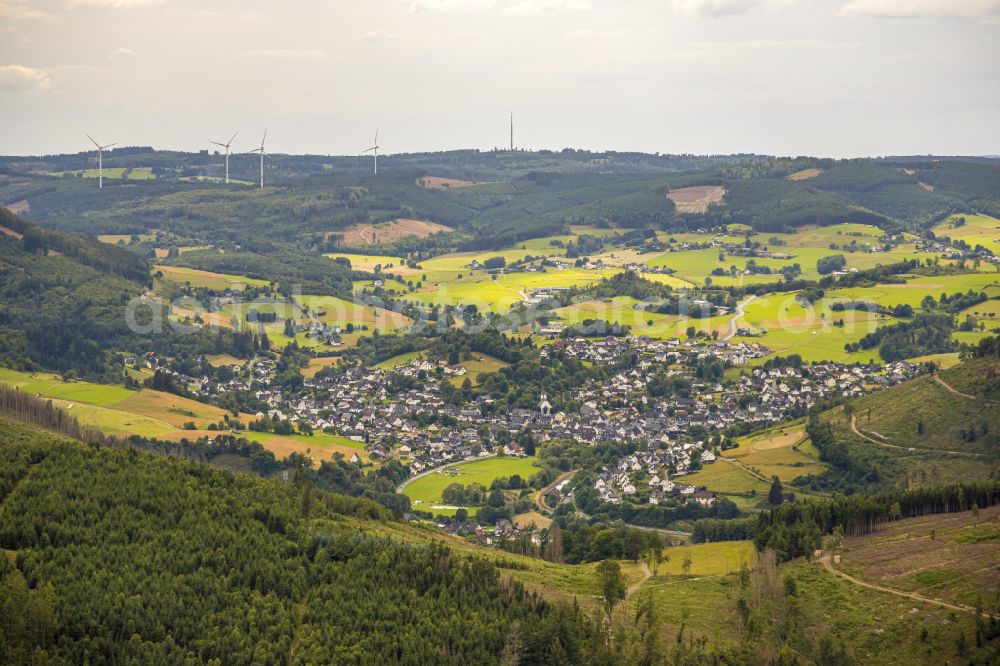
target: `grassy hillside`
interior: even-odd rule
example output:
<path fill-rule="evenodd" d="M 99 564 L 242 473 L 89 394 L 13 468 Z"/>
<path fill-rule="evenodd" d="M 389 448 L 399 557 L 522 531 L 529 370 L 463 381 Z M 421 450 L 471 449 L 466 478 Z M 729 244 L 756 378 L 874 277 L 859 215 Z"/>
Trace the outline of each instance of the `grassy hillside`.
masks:
<path fill-rule="evenodd" d="M 829 481 L 830 485 L 805 483 L 804 487 L 824 489 L 845 488 L 838 483 L 850 475 L 857 483 L 877 486 L 914 487 L 985 478 L 995 475 L 1000 463 L 1000 410 L 992 399 L 996 391 L 998 366 L 996 359 L 970 359 L 934 375 L 924 375 L 894 388 L 858 399 L 824 412 L 817 421 L 828 428 L 834 442 L 846 447 L 847 457 L 861 466 L 851 471 L 836 465 L 818 478 Z M 981 397 L 986 392 L 991 399 Z"/>

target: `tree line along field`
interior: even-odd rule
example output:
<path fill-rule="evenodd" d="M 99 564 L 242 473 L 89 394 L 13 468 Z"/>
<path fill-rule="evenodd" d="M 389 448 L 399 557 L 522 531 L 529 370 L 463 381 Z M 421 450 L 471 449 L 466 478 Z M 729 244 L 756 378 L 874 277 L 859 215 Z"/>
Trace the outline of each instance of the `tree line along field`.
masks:
<path fill-rule="evenodd" d="M 765 507 L 772 478 L 777 476 L 788 490 L 794 490 L 791 484 L 796 478 L 813 474 L 821 474 L 828 466 L 819 460 L 819 452 L 812 447 L 805 430 L 805 423 L 798 421 L 774 427 L 738 440 L 738 446 L 724 451 L 714 463 L 704 465 L 696 473 L 675 478 L 678 482 L 705 487 L 730 499 L 743 511 L 755 512 Z"/>
<path fill-rule="evenodd" d="M 25 373 L 0 367 L 0 383 L 15 387 L 26 393 L 52 399 L 54 405 L 65 409 L 84 426 L 112 436 L 125 437 L 132 435 L 161 439 L 166 441 L 195 440 L 201 437 L 213 438 L 221 433 L 217 430 L 206 430 L 208 424 L 219 424 L 232 415 L 224 409 L 169 393 L 149 389 L 133 390 L 119 386 L 98 384 L 82 381 L 65 381 L 50 373 Z M 338 435 L 319 433 L 309 436 L 296 434 L 286 435 L 241 431 L 238 436 L 260 443 L 281 459 L 293 453 L 309 454 L 317 465 L 339 453 L 349 458 L 354 452 L 367 461 L 367 454 L 363 444 Z M 249 414 L 240 414 L 238 418 L 245 424 L 256 418 Z M 195 429 L 189 429 L 186 424 L 194 424 Z"/>
<path fill-rule="evenodd" d="M 423 510 L 432 510 L 443 515 L 453 515 L 458 507 L 444 507 L 442 497 L 445 488 L 455 482 L 467 486 L 473 483 L 480 483 L 488 489 L 494 480 L 501 477 L 509 477 L 516 474 L 526 481 L 540 469 L 536 465 L 538 458 L 533 456 L 525 457 L 503 456 L 458 463 L 455 465 L 435 470 L 407 482 L 403 488 L 403 493 L 410 498 L 415 508 Z M 466 507 L 470 515 L 474 515 L 479 507 Z"/>
<path fill-rule="evenodd" d="M 867 538 L 852 537 L 844 539 L 841 562 L 843 571 L 857 578 L 891 588 L 970 607 L 989 606 L 1000 594 L 998 587 L 999 566 L 996 553 L 1000 543 L 1000 508 L 991 507 L 971 512 L 922 517 L 900 521 Z"/>

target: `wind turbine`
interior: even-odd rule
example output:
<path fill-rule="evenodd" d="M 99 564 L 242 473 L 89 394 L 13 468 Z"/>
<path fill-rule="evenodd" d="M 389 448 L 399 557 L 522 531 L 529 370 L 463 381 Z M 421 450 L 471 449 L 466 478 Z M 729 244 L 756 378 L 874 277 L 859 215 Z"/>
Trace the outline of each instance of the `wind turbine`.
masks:
<path fill-rule="evenodd" d="M 103 150 L 118 144 L 114 143 L 101 146 L 88 133 L 87 136 L 97 148 L 99 165 L 99 188 L 103 188 Z"/>
<path fill-rule="evenodd" d="M 229 167 L 230 147 L 232 142 L 239 132 L 236 132 L 227 143 L 223 143 L 212 141 L 210 143 L 225 148 L 225 183 L 229 185 Z"/>
<path fill-rule="evenodd" d="M 364 150 L 362 154 L 374 151 L 373 153 L 374 159 L 374 175 L 378 176 L 377 175 L 377 161 L 379 145 L 378 144 L 378 128 L 375 133 L 374 144 L 370 149 Z"/>
<path fill-rule="evenodd" d="M 266 152 L 265 151 L 265 144 L 267 129 L 265 129 L 262 139 L 261 147 L 248 151 L 246 154 L 260 153 L 260 188 L 264 188 L 264 160 Z"/>

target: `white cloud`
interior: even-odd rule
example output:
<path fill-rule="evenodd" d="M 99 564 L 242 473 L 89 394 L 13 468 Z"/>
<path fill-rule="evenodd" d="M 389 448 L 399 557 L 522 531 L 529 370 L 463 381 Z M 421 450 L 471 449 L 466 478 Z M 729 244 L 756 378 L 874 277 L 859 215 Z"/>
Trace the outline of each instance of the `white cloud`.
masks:
<path fill-rule="evenodd" d="M 242 52 L 241 55 L 245 57 L 284 60 L 317 60 L 325 58 L 325 52 L 318 50 L 271 49 L 261 49 L 259 50 L 251 50 Z"/>
<path fill-rule="evenodd" d="M 108 57 L 112 59 L 117 59 L 131 56 L 135 53 L 132 49 L 120 47 L 114 50 L 110 53 Z"/>
<path fill-rule="evenodd" d="M 497 8 L 509 13 L 533 13 L 589 10 L 592 6 L 590 0 L 410 0 L 406 3 L 410 12 L 465 12 L 482 11 Z"/>
<path fill-rule="evenodd" d="M 799 48 L 818 49 L 838 48 L 856 46 L 856 44 L 847 42 L 835 42 L 822 40 L 808 39 L 776 40 L 766 39 L 735 42 L 698 42 L 690 44 L 697 48 L 720 49 L 754 49 Z"/>
<path fill-rule="evenodd" d="M 67 0 L 67 7 L 70 9 L 93 8 L 102 9 L 130 9 L 157 6 L 165 4 L 166 0 Z"/>
<path fill-rule="evenodd" d="M 567 41 L 593 41 L 602 39 L 617 38 L 624 37 L 630 35 L 629 31 L 623 30 L 602 30 L 582 29 L 580 30 L 574 30 L 567 33 L 564 38 Z"/>
<path fill-rule="evenodd" d="M 584 0 L 518 0 L 505 9 L 510 13 L 531 13 L 552 12 L 575 11 L 586 11 L 591 9 L 591 3 Z"/>
<path fill-rule="evenodd" d="M 410 12 L 456 12 L 477 11 L 491 8 L 496 4 L 496 0 L 411 0 L 408 4 Z"/>
<path fill-rule="evenodd" d="M 876 18 L 959 18 L 977 19 L 1000 16 L 1000 0 L 852 0 L 841 9 L 842 15 Z"/>
<path fill-rule="evenodd" d="M 368 41 L 378 43 L 392 41 L 398 39 L 398 34 L 377 29 L 366 32 L 362 36 L 362 38 Z"/>
<path fill-rule="evenodd" d="M 744 13 L 760 5 L 765 4 L 767 0 L 672 0 L 671 5 L 675 12 L 690 16 L 713 18 Z"/>
<path fill-rule="evenodd" d="M 0 91 L 27 91 L 44 90 L 48 88 L 50 84 L 49 76 L 44 70 L 18 65 L 5 65 L 0 67 Z"/>
<path fill-rule="evenodd" d="M 49 18 L 50 15 L 45 12 L 41 11 L 20 3 L 0 0 L 0 20 L 21 20 L 44 19 Z"/>

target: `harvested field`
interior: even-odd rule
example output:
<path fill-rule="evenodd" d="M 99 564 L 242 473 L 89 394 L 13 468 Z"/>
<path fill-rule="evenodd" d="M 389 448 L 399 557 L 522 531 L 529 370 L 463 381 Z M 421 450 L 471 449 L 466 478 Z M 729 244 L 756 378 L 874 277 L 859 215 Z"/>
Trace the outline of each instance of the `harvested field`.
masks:
<path fill-rule="evenodd" d="M 302 369 L 302 373 L 305 378 L 310 379 L 314 377 L 319 371 L 325 368 L 334 366 L 340 361 L 339 357 L 334 356 L 332 357 L 316 357 L 309 360 L 306 368 Z"/>
<path fill-rule="evenodd" d="M 416 185 L 428 189 L 436 190 L 465 188 L 482 184 L 474 181 L 469 181 L 457 179 L 427 176 L 416 179 Z"/>
<path fill-rule="evenodd" d="M 268 437 L 261 442 L 265 449 L 269 450 L 279 459 L 286 458 L 293 453 L 307 454 L 314 460 L 314 465 L 318 466 L 321 462 L 333 460 L 335 454 L 339 453 L 348 459 L 355 453 L 367 460 L 367 455 L 363 449 L 341 443 L 327 443 L 302 441 L 307 438 L 293 438 L 273 435 Z"/>
<path fill-rule="evenodd" d="M 791 174 L 786 177 L 788 180 L 801 181 L 811 179 L 821 175 L 824 171 L 824 169 L 818 168 L 807 168 Z"/>
<path fill-rule="evenodd" d="M 405 237 L 412 237 L 423 238 L 436 233 L 449 233 L 455 230 L 450 227 L 423 220 L 400 219 L 374 225 L 354 225 L 343 230 L 343 243 L 347 245 L 390 243 Z"/>
<path fill-rule="evenodd" d="M 1000 576 L 1000 506 L 979 510 L 978 516 L 971 512 L 931 515 L 892 523 L 870 536 L 845 539 L 843 559 L 844 571 L 859 578 L 891 588 L 949 602 L 974 606 L 978 599 L 994 599 Z"/>
<path fill-rule="evenodd" d="M 682 214 L 705 213 L 711 205 L 721 203 L 726 193 L 725 187 L 714 186 L 696 186 L 672 190 L 665 195 L 675 203 L 677 212 Z"/>

